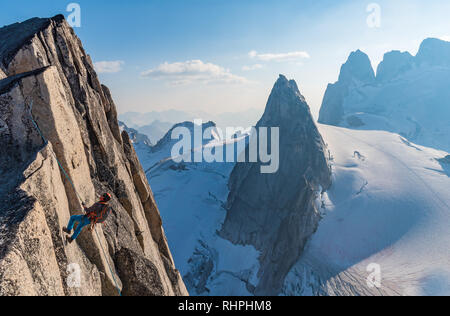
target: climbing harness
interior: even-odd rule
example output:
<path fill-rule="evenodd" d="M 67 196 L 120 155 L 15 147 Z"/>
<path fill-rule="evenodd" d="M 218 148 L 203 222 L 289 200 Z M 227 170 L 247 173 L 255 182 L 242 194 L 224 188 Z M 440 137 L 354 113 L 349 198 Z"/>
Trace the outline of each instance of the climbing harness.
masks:
<path fill-rule="evenodd" d="M 123 296 L 116 280 L 115 274 L 112 269 L 111 265 L 110 265 L 108 260 L 100 238 L 96 228 L 94 228 L 98 241 L 104 256 L 109 269 L 118 292 L 119 296 Z M 58 159 L 56 155 L 57 154 L 53 152 L 55 158 L 57 162 L 59 167 L 63 173 L 65 177 L 69 182 L 73 188 L 74 191 L 78 198 L 81 202 L 84 207 L 85 205 L 82 198 L 81 197 L 78 193 L 74 184 L 67 173 Z M 31 100 L 30 103 L 29 108 L 29 112 L 31 120 L 34 126 L 38 132 L 44 143 L 44 144 L 48 144 L 48 142 L 44 136 L 37 123 L 34 119 L 33 116 L 32 112 L 33 106 L 33 100 Z"/>
<path fill-rule="evenodd" d="M 90 220 L 96 224 L 99 223 L 104 223 L 107 218 L 110 211 L 110 207 L 105 203 L 107 202 L 100 202 L 95 205 L 97 208 L 93 210 L 90 208 L 86 215 Z M 101 209 L 99 210 L 97 205 L 101 205 Z"/>

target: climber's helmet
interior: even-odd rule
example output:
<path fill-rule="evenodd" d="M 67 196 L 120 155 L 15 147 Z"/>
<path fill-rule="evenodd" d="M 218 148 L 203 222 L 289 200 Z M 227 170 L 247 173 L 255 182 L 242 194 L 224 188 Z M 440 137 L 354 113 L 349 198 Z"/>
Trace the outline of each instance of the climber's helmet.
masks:
<path fill-rule="evenodd" d="M 111 199 L 112 198 L 110 194 L 109 193 L 105 193 L 101 196 L 100 200 L 103 202 L 109 202 Z"/>

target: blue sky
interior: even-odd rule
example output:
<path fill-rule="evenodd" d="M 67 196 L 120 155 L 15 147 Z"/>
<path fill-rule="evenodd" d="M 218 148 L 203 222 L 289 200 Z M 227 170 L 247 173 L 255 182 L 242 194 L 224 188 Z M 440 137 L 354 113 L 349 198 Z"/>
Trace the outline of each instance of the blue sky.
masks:
<path fill-rule="evenodd" d="M 296 80 L 312 109 L 313 113 L 317 115 L 327 83 L 336 81 L 340 66 L 353 50 L 360 49 L 368 53 L 375 67 L 380 61 L 384 53 L 393 49 L 407 50 L 415 54 L 421 41 L 427 37 L 450 38 L 450 23 L 448 18 L 450 0 L 394 0 L 372 1 L 350 0 L 303 0 L 131 0 L 127 2 L 110 0 L 78 0 L 81 10 L 81 27 L 75 29 L 98 68 L 102 82 L 110 87 L 120 112 L 174 109 L 217 113 L 264 107 L 271 88 L 280 73 Z M 67 15 L 66 6 L 73 1 L 52 0 L 30 1 L 4 1 L 0 15 L 0 26 L 37 16 L 45 17 L 61 13 Z M 375 11 L 367 12 L 367 6 L 374 2 L 380 10 L 379 27 L 370 27 L 366 19 Z"/>

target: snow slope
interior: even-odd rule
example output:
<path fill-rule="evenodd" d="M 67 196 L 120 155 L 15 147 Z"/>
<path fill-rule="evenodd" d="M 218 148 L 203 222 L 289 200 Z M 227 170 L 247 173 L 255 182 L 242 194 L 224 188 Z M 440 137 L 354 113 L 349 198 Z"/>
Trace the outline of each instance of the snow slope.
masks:
<path fill-rule="evenodd" d="M 323 200 L 325 215 L 316 233 L 309 242 L 302 257 L 287 277 L 283 294 L 288 295 L 450 295 L 450 177 L 443 163 L 438 161 L 448 153 L 415 145 L 396 134 L 379 131 L 360 131 L 323 125 L 318 126 L 333 156 L 333 185 Z M 381 288 L 370 288 L 367 283 L 367 266 L 373 262 L 381 267 Z"/>
<path fill-rule="evenodd" d="M 443 159 L 448 153 L 416 145 L 397 134 L 383 131 L 361 131 L 319 124 L 319 129 L 328 145 L 333 161 L 333 186 L 322 198 L 324 217 L 317 232 L 308 243 L 303 255 L 287 277 L 282 295 L 450 295 L 450 190 L 450 159 Z M 226 201 L 228 193 L 227 183 L 233 163 L 187 163 L 177 164 L 161 158 L 171 151 L 164 146 L 157 152 L 137 150 L 144 167 L 153 166 L 148 177 L 162 216 L 167 237 L 177 265 L 192 295 L 250 295 L 258 281 L 256 274 L 259 268 L 258 258 L 259 254 L 253 247 L 236 246 L 216 235 L 226 215 L 223 205 Z M 366 280 L 369 274 L 366 269 L 370 263 L 379 264 L 381 269 L 381 288 L 369 287 Z M 204 146 L 220 146 L 222 142 L 215 140 Z"/>
<path fill-rule="evenodd" d="M 250 246 L 235 246 L 228 241 L 219 237 L 217 233 L 225 219 L 226 212 L 223 207 L 228 195 L 228 189 L 227 185 L 234 163 L 175 163 L 169 158 L 173 141 L 169 142 L 161 142 L 157 151 L 156 147 L 144 149 L 138 147 L 137 152 L 145 169 L 149 169 L 147 176 L 150 183 L 162 217 L 166 234 L 178 269 L 183 277 L 191 295 L 236 295 L 243 296 L 250 295 L 254 288 L 253 284 L 257 283 L 256 274 L 259 268 L 258 257 L 260 253 Z M 245 142 L 248 134 L 243 134 L 234 141 L 229 140 L 225 142 L 217 139 L 204 143 L 204 147 L 237 146 L 237 142 Z"/>

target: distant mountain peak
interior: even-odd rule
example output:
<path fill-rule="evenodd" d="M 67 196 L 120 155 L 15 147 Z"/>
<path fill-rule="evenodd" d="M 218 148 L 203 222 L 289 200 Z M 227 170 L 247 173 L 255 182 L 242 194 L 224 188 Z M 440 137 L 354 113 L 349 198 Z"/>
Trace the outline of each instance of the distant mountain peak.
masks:
<path fill-rule="evenodd" d="M 370 60 L 367 54 L 358 49 L 350 54 L 349 58 L 346 62 L 341 68 L 340 76 L 339 77 L 339 81 L 344 82 L 350 82 L 355 79 L 362 82 L 367 83 L 373 82 L 375 79 L 375 74 Z"/>
<path fill-rule="evenodd" d="M 348 60 L 342 67 L 338 82 L 329 85 L 325 93 L 320 111 L 319 123 L 362 129 L 380 129 L 395 132 L 418 144 L 448 151 L 450 145 L 448 120 L 450 93 L 448 87 L 450 80 L 450 43 L 436 38 L 428 38 L 423 41 L 416 56 L 396 50 L 386 53 L 377 70 L 377 74 L 374 81 L 370 68 L 368 56 L 363 53 L 356 51 L 351 54 Z M 361 74 L 367 73 L 370 80 L 353 80 L 357 78 L 365 78 Z"/>
<path fill-rule="evenodd" d="M 418 64 L 427 64 L 437 66 L 450 66 L 450 42 L 435 38 L 426 38 L 421 44 L 418 52 L 416 58 Z"/>
<path fill-rule="evenodd" d="M 219 235 L 238 245 L 252 245 L 261 252 L 260 263 L 260 280 L 253 293 L 257 295 L 275 295 L 279 293 L 285 276 L 302 251 L 305 242 L 315 229 L 319 218 L 312 196 L 317 192 L 327 189 L 331 183 L 330 172 L 325 154 L 326 147 L 310 113 L 309 107 L 293 80 L 289 81 L 285 76 L 280 75 L 273 88 L 266 106 L 266 110 L 256 128 L 258 130 L 263 127 L 279 127 L 279 151 L 280 169 L 274 174 L 264 174 L 260 172 L 261 163 L 237 163 L 230 176 L 229 185 L 230 191 L 227 202 L 227 216 Z"/>
<path fill-rule="evenodd" d="M 187 121 L 179 123 L 178 123 L 173 126 L 165 135 L 166 136 L 162 137 L 152 149 L 155 152 L 160 150 L 167 146 L 168 144 L 172 144 L 174 141 L 172 138 L 172 134 L 175 129 L 179 128 L 183 128 L 183 127 L 188 129 L 191 131 L 191 135 L 194 135 L 194 131 L 195 123 L 191 121 Z M 216 127 L 215 123 L 211 121 L 204 123 L 202 123 L 202 131 L 204 131 L 208 128 L 212 127 Z"/>
<path fill-rule="evenodd" d="M 130 141 L 134 144 L 137 145 L 142 144 L 147 146 L 151 146 L 153 145 L 150 139 L 145 135 L 132 128 L 130 128 L 124 123 L 120 121 L 118 121 L 120 129 L 128 133 Z"/>
<path fill-rule="evenodd" d="M 264 114 L 256 126 L 280 126 L 284 121 L 293 119 L 292 117 L 302 118 L 306 115 L 310 115 L 310 109 L 305 99 L 299 90 L 295 80 L 288 80 L 284 75 L 280 75 L 273 88 L 268 101 Z"/>
<path fill-rule="evenodd" d="M 403 52 L 395 50 L 385 54 L 383 60 L 379 65 L 377 69 L 377 73 L 376 77 L 378 82 L 384 82 L 390 80 L 394 78 L 400 74 L 405 72 L 411 69 L 414 63 L 414 57 L 408 52 Z"/>

